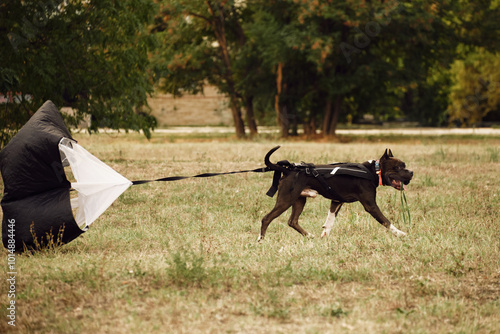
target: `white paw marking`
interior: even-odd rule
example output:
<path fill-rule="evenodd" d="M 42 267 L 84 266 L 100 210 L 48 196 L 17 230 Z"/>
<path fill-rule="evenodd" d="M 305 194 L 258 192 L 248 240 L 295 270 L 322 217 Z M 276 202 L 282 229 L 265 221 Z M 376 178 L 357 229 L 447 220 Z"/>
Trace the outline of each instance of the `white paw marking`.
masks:
<path fill-rule="evenodd" d="M 392 233 L 396 236 L 399 237 L 406 236 L 406 233 L 402 231 L 401 231 L 392 225 L 390 225 L 389 229 L 391 233 Z"/>
<path fill-rule="evenodd" d="M 334 224 L 336 219 L 335 214 L 329 211 L 325 223 L 324 222 L 323 229 L 324 229 L 321 235 L 321 237 L 326 237 L 329 235 L 332 228 Z"/>

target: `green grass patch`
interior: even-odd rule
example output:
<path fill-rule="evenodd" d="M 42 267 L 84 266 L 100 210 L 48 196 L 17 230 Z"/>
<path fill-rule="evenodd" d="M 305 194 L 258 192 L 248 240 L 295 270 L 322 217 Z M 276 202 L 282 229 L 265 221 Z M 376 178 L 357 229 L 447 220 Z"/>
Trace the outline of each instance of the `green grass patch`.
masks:
<path fill-rule="evenodd" d="M 170 176 L 252 169 L 262 166 L 265 153 L 277 144 L 283 145 L 272 159 L 318 163 L 345 161 L 359 162 L 379 158 L 387 147 L 416 173 L 404 195 L 388 187 L 379 188 L 377 201 L 383 213 L 400 229 L 409 234 L 404 238 L 395 238 L 367 214 L 359 203 L 344 205 L 328 239 L 319 238 L 330 202 L 322 198 L 309 199 L 299 223 L 316 237 L 304 238 L 286 224 L 290 210 L 269 225 L 265 241 L 257 244 L 261 218 L 274 206 L 275 199 L 264 196 L 272 181 L 272 173 L 251 173 L 132 186 L 81 236 L 67 245 L 16 257 L 16 329 L 6 323 L 7 287 L 5 279 L 0 285 L 0 332 L 55 333 L 128 333 L 137 331 L 153 333 L 349 333 L 492 333 L 500 331 L 500 233 L 499 139 L 492 137 L 374 137 L 372 141 L 360 136 L 341 142 L 317 142 L 293 138 L 286 143 L 271 135 L 247 141 L 237 141 L 229 136 L 183 138 L 154 135 L 151 141 L 132 134 L 76 136 L 80 144 L 130 180 L 151 179 Z M 7 267 L 7 252 L 0 251 Z"/>

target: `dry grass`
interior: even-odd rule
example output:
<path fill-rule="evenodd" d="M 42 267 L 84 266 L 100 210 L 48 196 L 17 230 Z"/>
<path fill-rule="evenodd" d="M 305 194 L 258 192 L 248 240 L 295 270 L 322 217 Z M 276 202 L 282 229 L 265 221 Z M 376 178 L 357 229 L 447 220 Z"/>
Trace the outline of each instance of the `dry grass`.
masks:
<path fill-rule="evenodd" d="M 378 200 L 383 212 L 402 230 L 409 232 L 408 237 L 399 239 L 389 234 L 357 204 L 344 205 L 329 239 L 318 238 L 330 204 L 320 197 L 309 201 L 301 220 L 303 226 L 318 237 L 306 240 L 286 225 L 287 213 L 270 225 L 265 242 L 256 244 L 261 217 L 275 204 L 265 193 L 271 184 L 272 174 L 244 174 L 134 186 L 122 195 L 81 237 L 61 248 L 17 257 L 17 331 L 25 333 L 440 333 L 498 333 L 500 329 L 500 213 L 498 139 L 430 140 L 423 138 L 413 141 L 379 140 L 371 142 L 359 140 L 348 143 L 286 141 L 273 159 L 322 163 L 340 161 L 362 161 L 379 157 L 387 146 L 406 162 L 416 175 L 407 192 L 412 218 L 412 226 L 403 226 L 399 193 L 389 188 L 380 189 Z M 104 135 L 76 136 L 84 147 L 131 180 L 255 168 L 263 165 L 263 155 L 278 142 L 271 139 L 244 142 L 227 139 L 212 141 L 209 137 L 199 141 L 156 136 L 150 143 L 135 134 L 112 136 Z M 7 289 L 3 279 L 0 288 L 0 332 L 12 331 L 5 316 Z M 7 252 L 3 249 L 0 253 L 6 268 Z"/>

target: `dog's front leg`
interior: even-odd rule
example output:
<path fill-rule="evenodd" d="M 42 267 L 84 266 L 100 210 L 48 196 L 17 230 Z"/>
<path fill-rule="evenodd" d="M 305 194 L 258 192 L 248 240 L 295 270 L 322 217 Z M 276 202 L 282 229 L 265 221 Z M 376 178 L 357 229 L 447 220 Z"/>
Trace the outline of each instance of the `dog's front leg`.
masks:
<path fill-rule="evenodd" d="M 331 204 L 325 224 L 323 225 L 323 229 L 324 229 L 321 235 L 321 237 L 327 237 L 329 234 L 335 222 L 336 218 L 337 215 L 343 203 L 342 202 L 338 202 L 332 201 Z"/>
<path fill-rule="evenodd" d="M 401 231 L 398 229 L 393 225 L 391 223 L 383 214 L 378 206 L 375 202 L 376 201 L 370 201 L 367 203 L 365 202 L 361 202 L 367 212 L 368 212 L 381 224 L 385 227 L 393 234 L 398 237 L 405 236 L 406 234 L 405 232 Z"/>

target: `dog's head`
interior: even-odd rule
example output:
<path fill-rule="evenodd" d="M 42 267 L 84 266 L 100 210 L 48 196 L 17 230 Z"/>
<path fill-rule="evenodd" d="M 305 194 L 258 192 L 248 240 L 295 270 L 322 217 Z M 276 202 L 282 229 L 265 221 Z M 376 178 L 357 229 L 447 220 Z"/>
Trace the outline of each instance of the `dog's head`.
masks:
<path fill-rule="evenodd" d="M 383 184 L 394 187 L 395 189 L 400 190 L 405 185 L 409 184 L 413 176 L 413 171 L 406 168 L 406 164 L 402 161 L 394 157 L 391 151 L 386 149 L 385 153 L 380 159 L 380 168 L 381 166 Z"/>

